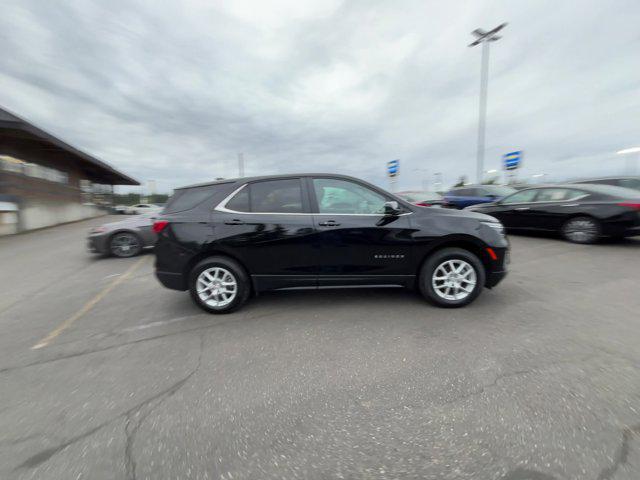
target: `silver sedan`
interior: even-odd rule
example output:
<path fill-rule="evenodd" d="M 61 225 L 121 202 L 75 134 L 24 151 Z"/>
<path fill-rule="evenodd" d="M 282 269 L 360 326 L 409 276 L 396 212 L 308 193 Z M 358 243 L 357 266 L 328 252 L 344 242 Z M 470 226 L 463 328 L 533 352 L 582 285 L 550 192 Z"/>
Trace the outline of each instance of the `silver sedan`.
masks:
<path fill-rule="evenodd" d="M 156 235 L 153 231 L 152 227 L 157 213 L 151 213 L 139 215 L 116 222 L 108 223 L 92 228 L 89 233 L 88 238 L 88 248 L 91 252 L 120 257 L 131 257 L 139 254 L 144 248 L 153 247 L 156 240 Z"/>

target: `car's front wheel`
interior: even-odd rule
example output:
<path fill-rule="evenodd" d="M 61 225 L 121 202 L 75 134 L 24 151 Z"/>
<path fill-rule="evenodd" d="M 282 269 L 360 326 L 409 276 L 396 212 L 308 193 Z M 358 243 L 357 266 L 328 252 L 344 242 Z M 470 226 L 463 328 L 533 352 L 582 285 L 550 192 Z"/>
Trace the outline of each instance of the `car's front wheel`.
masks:
<path fill-rule="evenodd" d="M 427 259 L 422 268 L 419 277 L 419 288 L 424 297 L 430 302 L 441 307 L 452 308 L 461 307 L 469 304 L 479 296 L 485 283 L 485 268 L 477 256 L 467 250 L 459 248 L 446 248 L 436 252 Z"/>
<path fill-rule="evenodd" d="M 207 312 L 217 314 L 229 313 L 241 307 L 249 297 L 250 291 L 250 283 L 249 278 L 244 269 L 232 259 L 224 257 L 211 257 L 200 262 L 192 269 L 189 280 L 190 294 L 197 305 Z"/>

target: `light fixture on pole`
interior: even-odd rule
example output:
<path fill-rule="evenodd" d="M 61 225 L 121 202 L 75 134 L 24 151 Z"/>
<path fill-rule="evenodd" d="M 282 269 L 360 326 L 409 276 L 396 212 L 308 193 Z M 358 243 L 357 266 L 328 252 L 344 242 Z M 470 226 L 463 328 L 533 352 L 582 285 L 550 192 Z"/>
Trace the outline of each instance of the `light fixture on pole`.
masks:
<path fill-rule="evenodd" d="M 627 155 L 627 172 L 629 175 L 633 175 L 637 174 L 637 167 L 638 159 L 640 159 L 640 147 L 633 147 L 624 149 L 617 152 L 617 154 L 622 155 Z M 636 164 L 634 168 L 632 154 L 638 154 L 636 158 Z"/>
<path fill-rule="evenodd" d="M 496 34 L 508 24 L 504 23 L 486 33 L 483 29 L 475 29 L 471 34 L 477 36 L 476 40 L 469 45 L 470 48 L 482 43 L 481 79 L 479 109 L 478 142 L 477 149 L 477 167 L 476 174 L 478 183 L 482 182 L 483 165 L 484 161 L 485 135 L 486 113 L 487 100 L 488 78 L 489 48 L 489 42 L 494 42 L 502 38 Z"/>

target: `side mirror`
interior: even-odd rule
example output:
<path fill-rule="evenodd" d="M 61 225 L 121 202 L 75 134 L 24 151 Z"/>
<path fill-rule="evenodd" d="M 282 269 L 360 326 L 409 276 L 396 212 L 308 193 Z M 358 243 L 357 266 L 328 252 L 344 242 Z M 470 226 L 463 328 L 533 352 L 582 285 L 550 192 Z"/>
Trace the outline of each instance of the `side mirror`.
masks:
<path fill-rule="evenodd" d="M 394 216 L 399 214 L 400 213 L 400 209 L 397 201 L 388 201 L 384 203 L 384 215 L 387 216 Z"/>

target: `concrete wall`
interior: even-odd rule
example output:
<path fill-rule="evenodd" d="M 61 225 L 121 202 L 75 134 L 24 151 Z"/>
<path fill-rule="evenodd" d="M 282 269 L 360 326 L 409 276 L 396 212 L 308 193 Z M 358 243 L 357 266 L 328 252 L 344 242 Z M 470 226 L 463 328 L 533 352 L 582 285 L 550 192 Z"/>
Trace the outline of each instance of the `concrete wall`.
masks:
<path fill-rule="evenodd" d="M 4 211 L 0 210 L 0 236 L 5 235 L 14 234 L 18 232 L 18 215 L 16 211 Z"/>
<path fill-rule="evenodd" d="M 105 211 L 93 206 L 77 204 L 77 203 L 53 203 L 47 204 L 28 205 L 21 209 L 18 214 L 20 231 L 24 231 L 29 230 L 46 227 L 62 223 L 71 222 L 94 217 L 104 215 Z"/>

